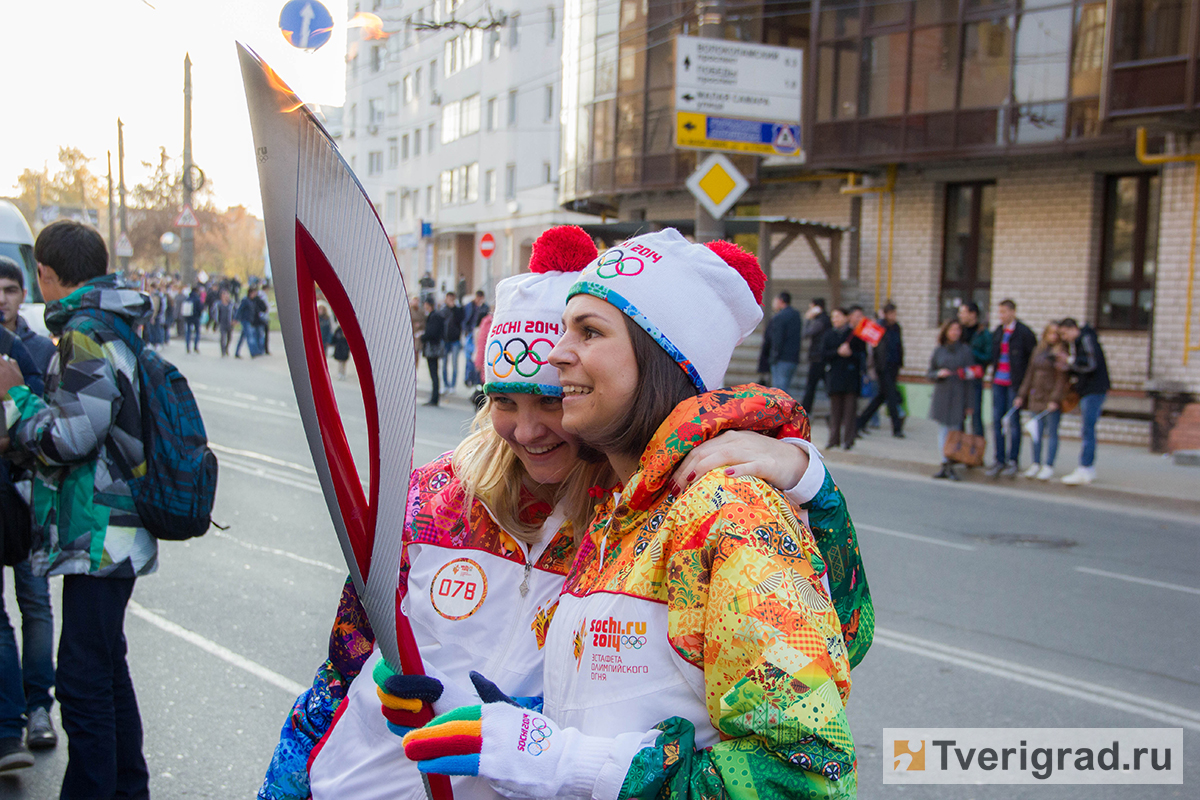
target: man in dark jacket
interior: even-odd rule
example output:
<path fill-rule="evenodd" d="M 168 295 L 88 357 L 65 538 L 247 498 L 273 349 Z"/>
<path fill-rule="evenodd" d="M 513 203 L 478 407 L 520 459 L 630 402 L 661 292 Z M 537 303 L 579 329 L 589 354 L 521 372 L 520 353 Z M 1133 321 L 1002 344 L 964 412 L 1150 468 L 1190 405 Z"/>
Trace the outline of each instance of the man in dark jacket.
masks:
<path fill-rule="evenodd" d="M 429 400 L 423 405 L 432 406 L 438 406 L 440 397 L 438 362 L 445 352 L 445 317 L 435 310 L 432 298 L 426 298 L 423 303 L 426 317 L 424 330 L 421 335 L 421 341 L 422 353 L 426 359 L 431 381 L 431 394 Z"/>
<path fill-rule="evenodd" d="M 980 317 L 979 305 L 972 300 L 959 305 L 957 316 L 963 330 L 961 341 L 970 345 L 976 364 L 985 370 L 991 362 L 991 334 Z M 982 412 L 983 380 L 967 382 L 967 388 L 972 431 L 977 436 L 984 436 L 984 429 Z"/>
<path fill-rule="evenodd" d="M 873 349 L 873 360 L 879 387 L 875 396 L 858 418 L 857 425 L 858 432 L 865 432 L 871 418 L 885 402 L 892 425 L 894 438 L 903 438 L 903 418 L 901 414 L 901 400 L 898 388 L 898 377 L 904 361 L 904 352 L 901 329 L 898 323 L 896 306 L 889 302 L 883 308 L 883 318 L 878 322 L 886 329 L 879 343 Z"/>
<path fill-rule="evenodd" d="M 1019 470 L 1019 455 L 1022 433 L 1019 408 L 1014 410 L 1013 404 L 1037 343 L 1036 336 L 1029 327 L 1016 318 L 1016 302 L 1007 298 L 999 304 L 998 315 L 1001 323 L 992 333 L 991 363 L 994 367 L 993 380 L 994 465 L 986 472 L 991 478 L 1002 474 L 1007 477 L 1015 477 Z M 1011 410 L 1011 415 L 1005 423 L 1005 417 Z"/>
<path fill-rule="evenodd" d="M 198 347 L 200 336 L 201 321 L 204 313 L 204 304 L 200 284 L 196 284 L 192 288 L 188 298 L 185 302 L 183 308 L 187 312 L 184 316 L 185 326 L 185 352 L 198 354 Z"/>
<path fill-rule="evenodd" d="M 457 302 L 457 295 L 453 292 L 447 292 L 445 296 L 445 304 L 440 313 L 444 324 L 442 335 L 444 346 L 444 360 L 442 364 L 442 379 L 443 389 L 446 394 L 454 394 L 458 375 L 458 356 L 462 349 L 461 339 L 463 330 L 464 310 Z"/>
<path fill-rule="evenodd" d="M 1080 397 L 1079 406 L 1082 418 L 1081 429 L 1082 446 L 1079 467 L 1061 480 L 1066 484 L 1075 485 L 1091 483 L 1095 476 L 1094 464 L 1096 445 L 1095 429 L 1107 392 L 1110 388 L 1110 380 L 1105 355 L 1095 330 L 1085 323 L 1082 327 L 1072 318 L 1062 320 L 1059 327 L 1062 338 L 1069 344 L 1071 357 L 1069 368 L 1072 388 Z"/>
<path fill-rule="evenodd" d="M 33 360 L 40 372 L 44 375 L 56 350 L 54 343 L 48 338 L 34 332 L 20 315 L 19 310 L 26 293 L 24 272 L 12 258 L 0 256 L 0 313 L 3 317 L 2 326 L 18 337 Z"/>
<path fill-rule="evenodd" d="M 238 306 L 235 317 L 241 325 L 241 335 L 235 349 L 234 358 L 241 358 L 240 353 L 242 344 L 246 343 L 252 359 L 261 355 L 262 346 L 257 322 L 259 309 L 255 299 L 258 292 L 257 287 L 252 285 Z"/>
<path fill-rule="evenodd" d="M 773 303 L 775 313 L 769 322 L 764 335 L 769 342 L 769 361 L 772 387 L 788 391 L 799 362 L 803 322 L 799 313 L 791 305 L 792 298 L 789 292 L 784 291 L 779 293 Z"/>
<path fill-rule="evenodd" d="M 474 386 L 482 381 L 475 368 L 474 358 L 477 330 L 479 324 L 490 312 L 483 290 L 476 290 L 472 303 L 465 307 L 463 325 L 466 338 L 464 349 L 465 354 L 464 363 L 464 384 L 468 386 Z"/>
<path fill-rule="evenodd" d="M 820 382 L 825 379 L 825 365 L 823 351 L 823 339 L 826 331 L 831 328 L 830 318 L 826 311 L 825 299 L 817 297 L 813 299 L 804 316 L 802 336 L 807 343 L 808 361 L 808 370 L 802 404 L 806 411 L 811 411 L 815 402 L 817 387 Z"/>

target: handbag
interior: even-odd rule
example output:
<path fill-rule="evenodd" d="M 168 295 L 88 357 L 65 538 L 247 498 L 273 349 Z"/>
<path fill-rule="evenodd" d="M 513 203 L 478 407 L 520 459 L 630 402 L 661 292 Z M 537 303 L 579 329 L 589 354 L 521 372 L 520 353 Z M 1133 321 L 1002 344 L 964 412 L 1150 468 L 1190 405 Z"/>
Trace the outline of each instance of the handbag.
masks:
<path fill-rule="evenodd" d="M 1080 400 L 1080 395 L 1072 388 L 1066 391 L 1060 403 L 1060 411 L 1064 414 L 1071 413 L 1079 406 Z"/>
<path fill-rule="evenodd" d="M 0 463 L 0 533 L 2 533 L 2 552 L 0 558 L 4 566 L 15 566 L 28 558 L 32 544 L 31 510 L 11 479 L 9 464 Z"/>
<path fill-rule="evenodd" d="M 986 437 L 956 430 L 951 430 L 948 434 L 943 450 L 943 455 L 946 460 L 971 466 L 983 466 L 986 446 Z"/>
<path fill-rule="evenodd" d="M 433 342 L 424 342 L 422 348 L 422 355 L 426 358 L 442 358 L 445 354 L 445 344 L 444 340 L 438 340 Z"/>

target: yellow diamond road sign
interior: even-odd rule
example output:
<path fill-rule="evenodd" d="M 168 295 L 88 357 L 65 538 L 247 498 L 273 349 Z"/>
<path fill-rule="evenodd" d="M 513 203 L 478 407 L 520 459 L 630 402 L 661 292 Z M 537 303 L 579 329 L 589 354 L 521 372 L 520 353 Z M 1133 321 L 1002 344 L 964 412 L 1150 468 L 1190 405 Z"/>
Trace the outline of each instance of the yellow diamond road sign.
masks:
<path fill-rule="evenodd" d="M 685 182 L 689 190 L 714 218 L 721 218 L 733 205 L 749 187 L 749 183 L 734 166 L 728 158 L 720 154 L 711 154 Z"/>

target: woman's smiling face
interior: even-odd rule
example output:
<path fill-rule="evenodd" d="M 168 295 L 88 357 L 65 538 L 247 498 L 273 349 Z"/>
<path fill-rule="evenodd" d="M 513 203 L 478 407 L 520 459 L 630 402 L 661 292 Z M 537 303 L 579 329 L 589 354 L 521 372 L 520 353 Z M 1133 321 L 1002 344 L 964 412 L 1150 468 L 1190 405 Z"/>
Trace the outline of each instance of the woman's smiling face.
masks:
<path fill-rule="evenodd" d="M 638 368 L 624 313 L 609 303 L 589 295 L 581 294 L 571 298 L 564 313 L 565 333 L 548 357 L 550 363 L 558 369 L 563 391 L 563 428 L 586 441 L 593 435 L 609 430 L 625 416 L 638 389 Z"/>
<path fill-rule="evenodd" d="M 495 393 L 490 396 L 489 416 L 496 432 L 513 449 L 533 481 L 540 484 L 554 484 L 563 481 L 578 461 L 578 441 L 563 429 L 563 403 L 559 397 L 522 393 Z"/>

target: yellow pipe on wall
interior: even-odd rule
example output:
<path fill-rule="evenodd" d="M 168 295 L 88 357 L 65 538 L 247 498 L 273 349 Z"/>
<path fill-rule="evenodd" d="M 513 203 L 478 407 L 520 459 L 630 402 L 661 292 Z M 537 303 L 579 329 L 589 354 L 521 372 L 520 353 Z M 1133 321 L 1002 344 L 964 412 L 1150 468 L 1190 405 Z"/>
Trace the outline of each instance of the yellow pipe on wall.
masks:
<path fill-rule="evenodd" d="M 864 187 L 857 184 L 857 173 L 848 173 L 847 186 L 841 187 L 841 193 L 847 195 L 877 194 L 879 198 L 877 232 L 875 287 L 873 311 L 878 311 L 880 304 L 880 292 L 882 280 L 883 220 L 883 212 L 884 194 L 888 195 L 891 208 L 889 222 L 888 239 L 887 294 L 891 296 L 893 242 L 894 236 L 894 208 L 895 202 L 894 191 L 897 174 L 897 166 L 893 164 L 887 166 L 886 183 L 880 187 Z"/>
<path fill-rule="evenodd" d="M 1200 351 L 1200 344 L 1195 345 L 1191 344 L 1191 321 L 1193 313 L 1193 300 L 1196 266 L 1197 238 L 1197 225 L 1200 218 L 1200 154 L 1164 155 L 1151 155 L 1146 152 L 1147 137 L 1145 128 L 1138 127 L 1136 139 L 1136 154 L 1140 163 L 1147 165 L 1161 165 L 1171 163 L 1192 162 L 1194 174 L 1193 187 L 1193 202 L 1191 226 L 1184 328 L 1183 366 L 1187 367 L 1190 351 Z"/>

